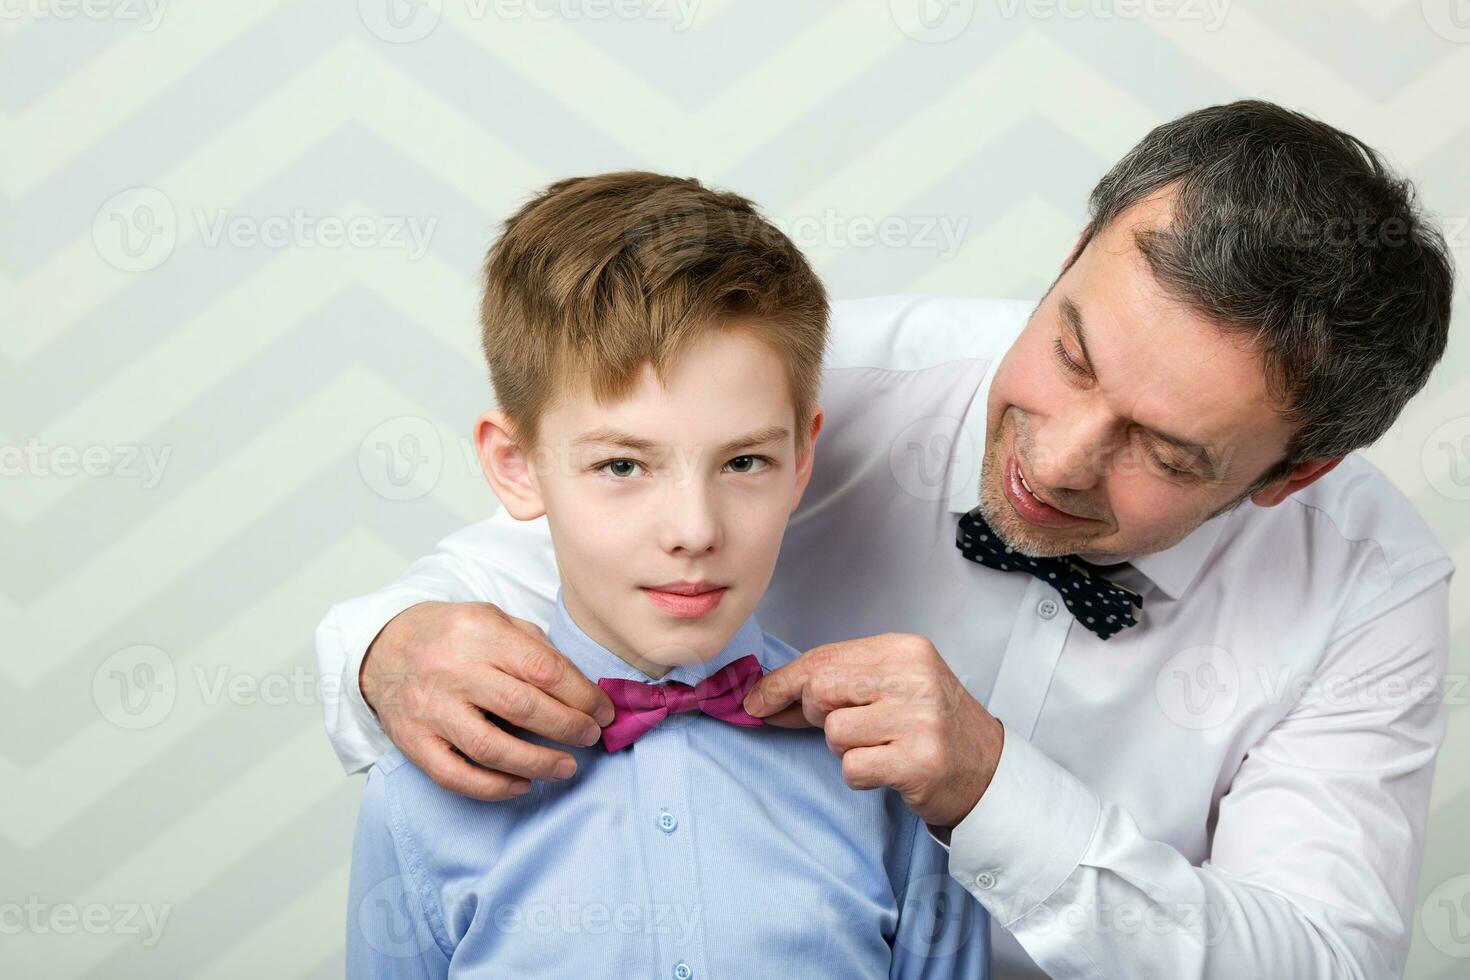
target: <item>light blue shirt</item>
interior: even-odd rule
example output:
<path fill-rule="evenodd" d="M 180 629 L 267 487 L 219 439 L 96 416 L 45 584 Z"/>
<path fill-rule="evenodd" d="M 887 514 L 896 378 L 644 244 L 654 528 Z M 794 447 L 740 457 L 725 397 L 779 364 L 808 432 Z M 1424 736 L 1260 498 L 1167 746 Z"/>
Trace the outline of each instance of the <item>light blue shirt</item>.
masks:
<path fill-rule="evenodd" d="M 348 914 L 347 972 L 350 977 L 642 978 L 821 977 L 986 978 L 990 936 L 985 910 L 947 875 L 945 854 L 893 791 L 852 791 L 819 730 L 745 729 L 693 711 L 671 716 L 628 748 L 609 754 L 600 745 L 574 750 L 579 771 L 565 782 L 534 783 L 531 793 L 511 801 L 486 803 L 445 791 L 393 749 L 368 774 L 354 848 Z M 754 654 L 767 672 L 797 657 L 797 651 L 762 631 L 752 616 L 710 662 L 673 668 L 664 679 L 693 685 L 740 656 Z M 587 636 L 570 618 L 559 595 L 547 636 L 588 678 L 648 679 Z"/>

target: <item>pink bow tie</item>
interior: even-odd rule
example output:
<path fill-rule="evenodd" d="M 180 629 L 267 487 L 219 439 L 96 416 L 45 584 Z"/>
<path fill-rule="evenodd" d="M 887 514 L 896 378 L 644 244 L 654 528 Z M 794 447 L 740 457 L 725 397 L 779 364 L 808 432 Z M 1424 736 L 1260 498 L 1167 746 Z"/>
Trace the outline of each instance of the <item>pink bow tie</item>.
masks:
<path fill-rule="evenodd" d="M 603 677 L 596 682 L 609 695 L 615 706 L 615 719 L 603 729 L 602 740 L 607 752 L 616 751 L 634 742 L 672 714 L 697 710 L 728 723 L 745 727 L 761 727 L 764 721 L 747 713 L 742 705 L 745 696 L 764 673 L 755 655 L 746 655 L 728 664 L 694 686 L 675 681 L 655 683 Z"/>

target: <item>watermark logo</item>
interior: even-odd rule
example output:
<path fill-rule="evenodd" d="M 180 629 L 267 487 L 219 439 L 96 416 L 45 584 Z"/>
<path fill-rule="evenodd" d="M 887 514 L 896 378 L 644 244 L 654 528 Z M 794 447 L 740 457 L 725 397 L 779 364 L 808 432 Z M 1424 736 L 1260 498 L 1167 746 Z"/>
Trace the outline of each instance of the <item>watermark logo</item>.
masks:
<path fill-rule="evenodd" d="M 1470 416 L 1459 416 L 1439 425 L 1424 442 L 1421 455 L 1421 468 L 1428 483 L 1437 492 L 1448 499 L 1456 501 L 1470 501 Z"/>
<path fill-rule="evenodd" d="M 932 416 L 913 421 L 899 433 L 890 446 L 889 465 L 894 478 L 904 491 L 917 499 L 931 501 L 944 499 L 948 494 L 949 482 L 947 478 L 950 467 L 964 475 L 964 486 L 973 487 L 978 479 L 978 453 L 968 433 L 957 419 L 941 416 Z"/>
<path fill-rule="evenodd" d="M 104 261 L 123 272 L 146 272 L 161 266 L 172 254 L 178 238 L 178 219 L 171 201 L 162 191 L 152 187 L 142 186 L 125 190 L 108 199 L 94 215 L 92 235 L 95 248 Z"/>
<path fill-rule="evenodd" d="M 1202 645 L 1183 650 L 1171 657 L 1161 668 L 1156 677 L 1155 692 L 1157 701 L 1165 716 L 1181 727 L 1192 730 L 1205 730 L 1224 723 L 1232 717 L 1238 704 L 1241 691 L 1240 669 L 1234 657 L 1226 650 L 1218 646 Z"/>
<path fill-rule="evenodd" d="M 435 29 L 442 18 L 442 0 L 358 0 L 359 18 L 371 34 L 388 43 L 399 44 L 413 43 L 424 39 Z"/>
<path fill-rule="evenodd" d="M 148 645 L 136 645 L 115 652 L 103 661 L 94 674 L 92 688 L 94 703 L 103 717 L 118 727 L 127 730 L 140 730 L 153 727 L 165 720 L 174 708 L 178 694 L 177 674 L 171 658 L 161 649 Z"/>
<path fill-rule="evenodd" d="M 1465 0 L 1421 0 L 1421 9 L 1424 20 L 1433 32 L 1443 38 L 1455 43 L 1470 43 L 1470 3 Z"/>
<path fill-rule="evenodd" d="M 353 215 L 317 214 L 300 207 L 277 213 L 258 214 L 197 207 L 180 212 L 165 193 L 154 187 L 135 187 L 108 198 L 93 219 L 93 246 L 105 262 L 124 272 L 147 272 L 163 264 L 177 248 L 181 226 L 191 222 L 200 246 L 211 249 L 227 246 L 239 249 L 323 249 L 387 250 L 403 252 L 411 262 L 425 257 L 438 224 L 438 217 L 413 215 Z"/>
<path fill-rule="evenodd" d="M 419 897 L 410 878 L 401 875 L 382 880 L 365 894 L 357 910 L 358 928 L 371 947 L 382 955 L 395 958 L 414 958 L 427 951 L 434 943 Z"/>
<path fill-rule="evenodd" d="M 360 443 L 358 461 L 359 471 L 364 481 L 372 491 L 388 500 L 405 501 L 423 497 L 434 489 L 442 474 L 444 459 L 442 440 L 436 427 L 426 419 L 415 416 L 400 416 L 384 421 L 370 432 Z"/>
<path fill-rule="evenodd" d="M 1470 959 L 1470 874 L 1463 874 L 1444 881 L 1428 894 L 1420 910 L 1421 923 L 1425 936 L 1436 949 L 1447 956 L 1458 959 Z"/>
<path fill-rule="evenodd" d="M 890 15 L 896 26 L 908 37 L 924 43 L 942 43 L 956 38 L 966 30 L 974 18 L 975 10 L 975 0 L 889 0 Z"/>

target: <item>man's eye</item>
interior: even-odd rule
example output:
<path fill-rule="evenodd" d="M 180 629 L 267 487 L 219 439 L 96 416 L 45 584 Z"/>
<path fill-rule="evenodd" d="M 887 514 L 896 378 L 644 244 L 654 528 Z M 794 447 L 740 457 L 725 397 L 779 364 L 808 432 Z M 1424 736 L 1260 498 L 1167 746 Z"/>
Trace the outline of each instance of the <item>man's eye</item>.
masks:
<path fill-rule="evenodd" d="M 734 458 L 726 465 L 738 473 L 748 473 L 757 472 L 769 465 L 770 461 L 767 457 L 753 455 L 742 455 Z"/>
<path fill-rule="evenodd" d="M 597 467 L 598 471 L 603 472 L 618 479 L 628 479 L 635 475 L 635 472 L 642 469 L 641 464 L 629 459 L 615 459 L 604 462 Z"/>
<path fill-rule="evenodd" d="M 1072 356 L 1068 353 L 1061 337 L 1057 337 L 1053 344 L 1055 354 L 1062 366 L 1070 373 L 1078 377 L 1090 377 L 1090 371 L 1074 360 Z"/>
<path fill-rule="evenodd" d="M 1168 474 L 1175 477 L 1186 478 L 1194 476 L 1194 472 L 1186 466 L 1175 465 L 1166 460 L 1154 449 L 1150 448 L 1148 452 L 1154 463 Z"/>

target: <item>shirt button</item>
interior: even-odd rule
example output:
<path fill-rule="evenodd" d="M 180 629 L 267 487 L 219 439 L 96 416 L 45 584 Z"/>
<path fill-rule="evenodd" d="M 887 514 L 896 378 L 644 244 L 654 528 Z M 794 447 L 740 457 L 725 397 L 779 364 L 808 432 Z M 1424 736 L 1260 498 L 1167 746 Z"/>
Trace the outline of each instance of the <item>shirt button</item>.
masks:
<path fill-rule="evenodd" d="M 692 970 L 684 961 L 680 961 L 674 965 L 672 973 L 676 980 L 690 980 L 694 974 Z"/>
<path fill-rule="evenodd" d="M 983 890 L 989 890 L 996 884 L 996 878 L 994 874 L 988 871 L 982 871 L 976 875 L 975 882 L 978 887 Z"/>
<path fill-rule="evenodd" d="M 1049 620 L 1055 616 L 1059 610 L 1058 603 L 1052 599 L 1048 598 L 1042 600 L 1037 607 L 1038 614 L 1044 619 Z"/>
<path fill-rule="evenodd" d="M 660 830 L 667 834 L 671 833 L 676 829 L 678 822 L 674 815 L 670 812 L 666 810 L 662 810 L 658 816 L 657 823 Z"/>

